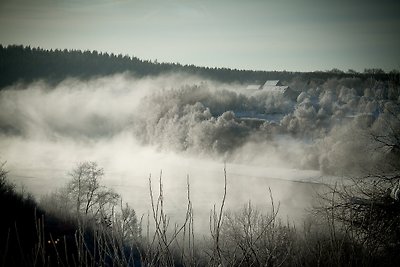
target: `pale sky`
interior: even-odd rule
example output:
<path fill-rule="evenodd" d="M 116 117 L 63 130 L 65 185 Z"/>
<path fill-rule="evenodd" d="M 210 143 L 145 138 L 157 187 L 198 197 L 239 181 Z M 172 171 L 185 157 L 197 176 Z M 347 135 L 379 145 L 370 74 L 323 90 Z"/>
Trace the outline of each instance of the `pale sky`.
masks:
<path fill-rule="evenodd" d="M 133 56 L 144 59 L 212 67 L 225 67 L 242 69 L 304 71 L 326 70 L 337 68 L 344 70 L 353 69 L 361 71 L 365 68 L 381 68 L 387 71 L 400 68 L 400 1 L 396 0 L 365 1 L 359 0 L 218 0 L 36 0 L 0 0 L 0 45 L 21 44 L 33 47 L 90 50 Z"/>

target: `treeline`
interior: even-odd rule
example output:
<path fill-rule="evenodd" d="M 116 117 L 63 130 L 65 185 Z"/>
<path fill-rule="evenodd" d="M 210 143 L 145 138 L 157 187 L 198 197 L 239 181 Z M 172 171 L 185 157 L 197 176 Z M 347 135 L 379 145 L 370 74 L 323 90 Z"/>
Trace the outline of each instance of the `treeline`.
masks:
<path fill-rule="evenodd" d="M 206 78 L 224 82 L 234 82 L 245 83 L 264 82 L 265 80 L 276 79 L 289 82 L 296 78 L 305 81 L 322 81 L 332 77 L 341 78 L 349 77 L 368 78 L 372 77 L 378 80 L 388 80 L 389 76 L 394 74 L 399 76 L 397 71 L 386 73 L 380 69 L 366 69 L 363 74 L 352 70 L 345 72 L 335 69 L 328 71 L 304 72 L 272 71 L 263 71 L 243 70 L 223 68 L 200 67 L 192 65 L 182 65 L 178 63 L 159 63 L 156 61 L 142 60 L 138 58 L 120 54 L 106 53 L 95 51 L 68 50 L 33 48 L 29 46 L 15 45 L 4 46 L 0 45 L 0 87 L 4 87 L 12 84 L 16 82 L 30 82 L 39 79 L 46 79 L 47 81 L 56 83 L 68 77 L 76 77 L 84 79 L 96 76 L 110 75 L 127 71 L 131 72 L 138 76 L 156 75 L 164 73 L 179 72 L 202 76 Z"/>

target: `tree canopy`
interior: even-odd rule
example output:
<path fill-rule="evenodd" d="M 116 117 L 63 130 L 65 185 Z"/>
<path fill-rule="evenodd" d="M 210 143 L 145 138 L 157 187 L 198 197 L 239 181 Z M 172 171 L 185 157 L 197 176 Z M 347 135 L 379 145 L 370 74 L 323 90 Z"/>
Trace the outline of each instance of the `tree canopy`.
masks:
<path fill-rule="evenodd" d="M 224 68 L 200 67 L 192 65 L 182 65 L 178 63 L 160 63 L 156 61 L 142 60 L 138 58 L 120 54 L 106 53 L 95 51 L 68 50 L 33 48 L 29 46 L 15 45 L 4 46 L 0 45 L 0 88 L 10 85 L 16 82 L 30 82 L 39 79 L 45 79 L 51 82 L 57 83 L 68 77 L 87 78 L 125 72 L 131 72 L 138 76 L 156 75 L 164 73 L 179 72 L 197 75 L 223 82 L 253 83 L 257 81 L 262 82 L 266 80 L 276 80 L 289 81 L 296 77 L 305 81 L 332 78 L 354 77 L 369 78 L 372 76 L 376 79 L 387 79 L 388 74 L 379 69 L 368 69 L 363 73 L 358 73 L 352 70 L 347 72 L 339 71 L 335 69 L 328 71 L 302 72 L 278 71 L 265 71 L 243 70 Z"/>

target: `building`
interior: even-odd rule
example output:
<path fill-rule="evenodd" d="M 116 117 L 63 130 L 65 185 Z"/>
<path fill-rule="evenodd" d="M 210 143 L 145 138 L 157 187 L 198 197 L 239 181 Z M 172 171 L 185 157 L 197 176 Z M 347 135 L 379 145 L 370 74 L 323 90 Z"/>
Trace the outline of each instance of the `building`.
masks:
<path fill-rule="evenodd" d="M 281 84 L 280 80 L 267 80 L 262 87 L 271 87 L 282 86 L 282 82 Z"/>
<path fill-rule="evenodd" d="M 289 99 L 296 101 L 297 97 L 299 93 L 295 91 L 288 86 L 284 86 L 279 80 L 267 80 L 263 85 L 253 84 L 248 85 L 246 88 L 247 91 L 258 92 L 262 92 L 260 91 L 267 92 L 273 94 L 280 94 Z"/>

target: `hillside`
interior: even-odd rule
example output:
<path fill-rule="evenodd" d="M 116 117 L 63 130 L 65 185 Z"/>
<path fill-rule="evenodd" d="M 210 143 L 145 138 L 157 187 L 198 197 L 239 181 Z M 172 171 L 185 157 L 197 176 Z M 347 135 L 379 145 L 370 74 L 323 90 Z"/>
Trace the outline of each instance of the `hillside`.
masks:
<path fill-rule="evenodd" d="M 12 84 L 16 82 L 24 82 L 28 83 L 34 80 L 43 79 L 56 83 L 68 77 L 87 78 L 125 72 L 131 72 L 140 77 L 148 75 L 155 75 L 164 73 L 179 72 L 201 76 L 205 78 L 225 82 L 251 83 L 255 81 L 275 80 L 290 81 L 296 78 L 304 81 L 315 80 L 325 80 L 332 77 L 341 78 L 349 77 L 368 78 L 372 76 L 376 79 L 383 80 L 387 80 L 387 75 L 381 69 L 371 69 L 367 70 L 363 73 L 359 73 L 352 71 L 345 73 L 339 70 L 334 70 L 326 72 L 317 71 L 315 72 L 292 72 L 240 70 L 235 69 L 221 68 L 200 67 L 192 65 L 182 65 L 178 63 L 161 63 L 138 59 L 135 57 L 96 52 L 98 51 L 62 50 L 47 50 L 39 48 L 32 48 L 29 46 L 16 45 L 4 46 L 0 45 L 0 87 L 4 87 Z"/>

